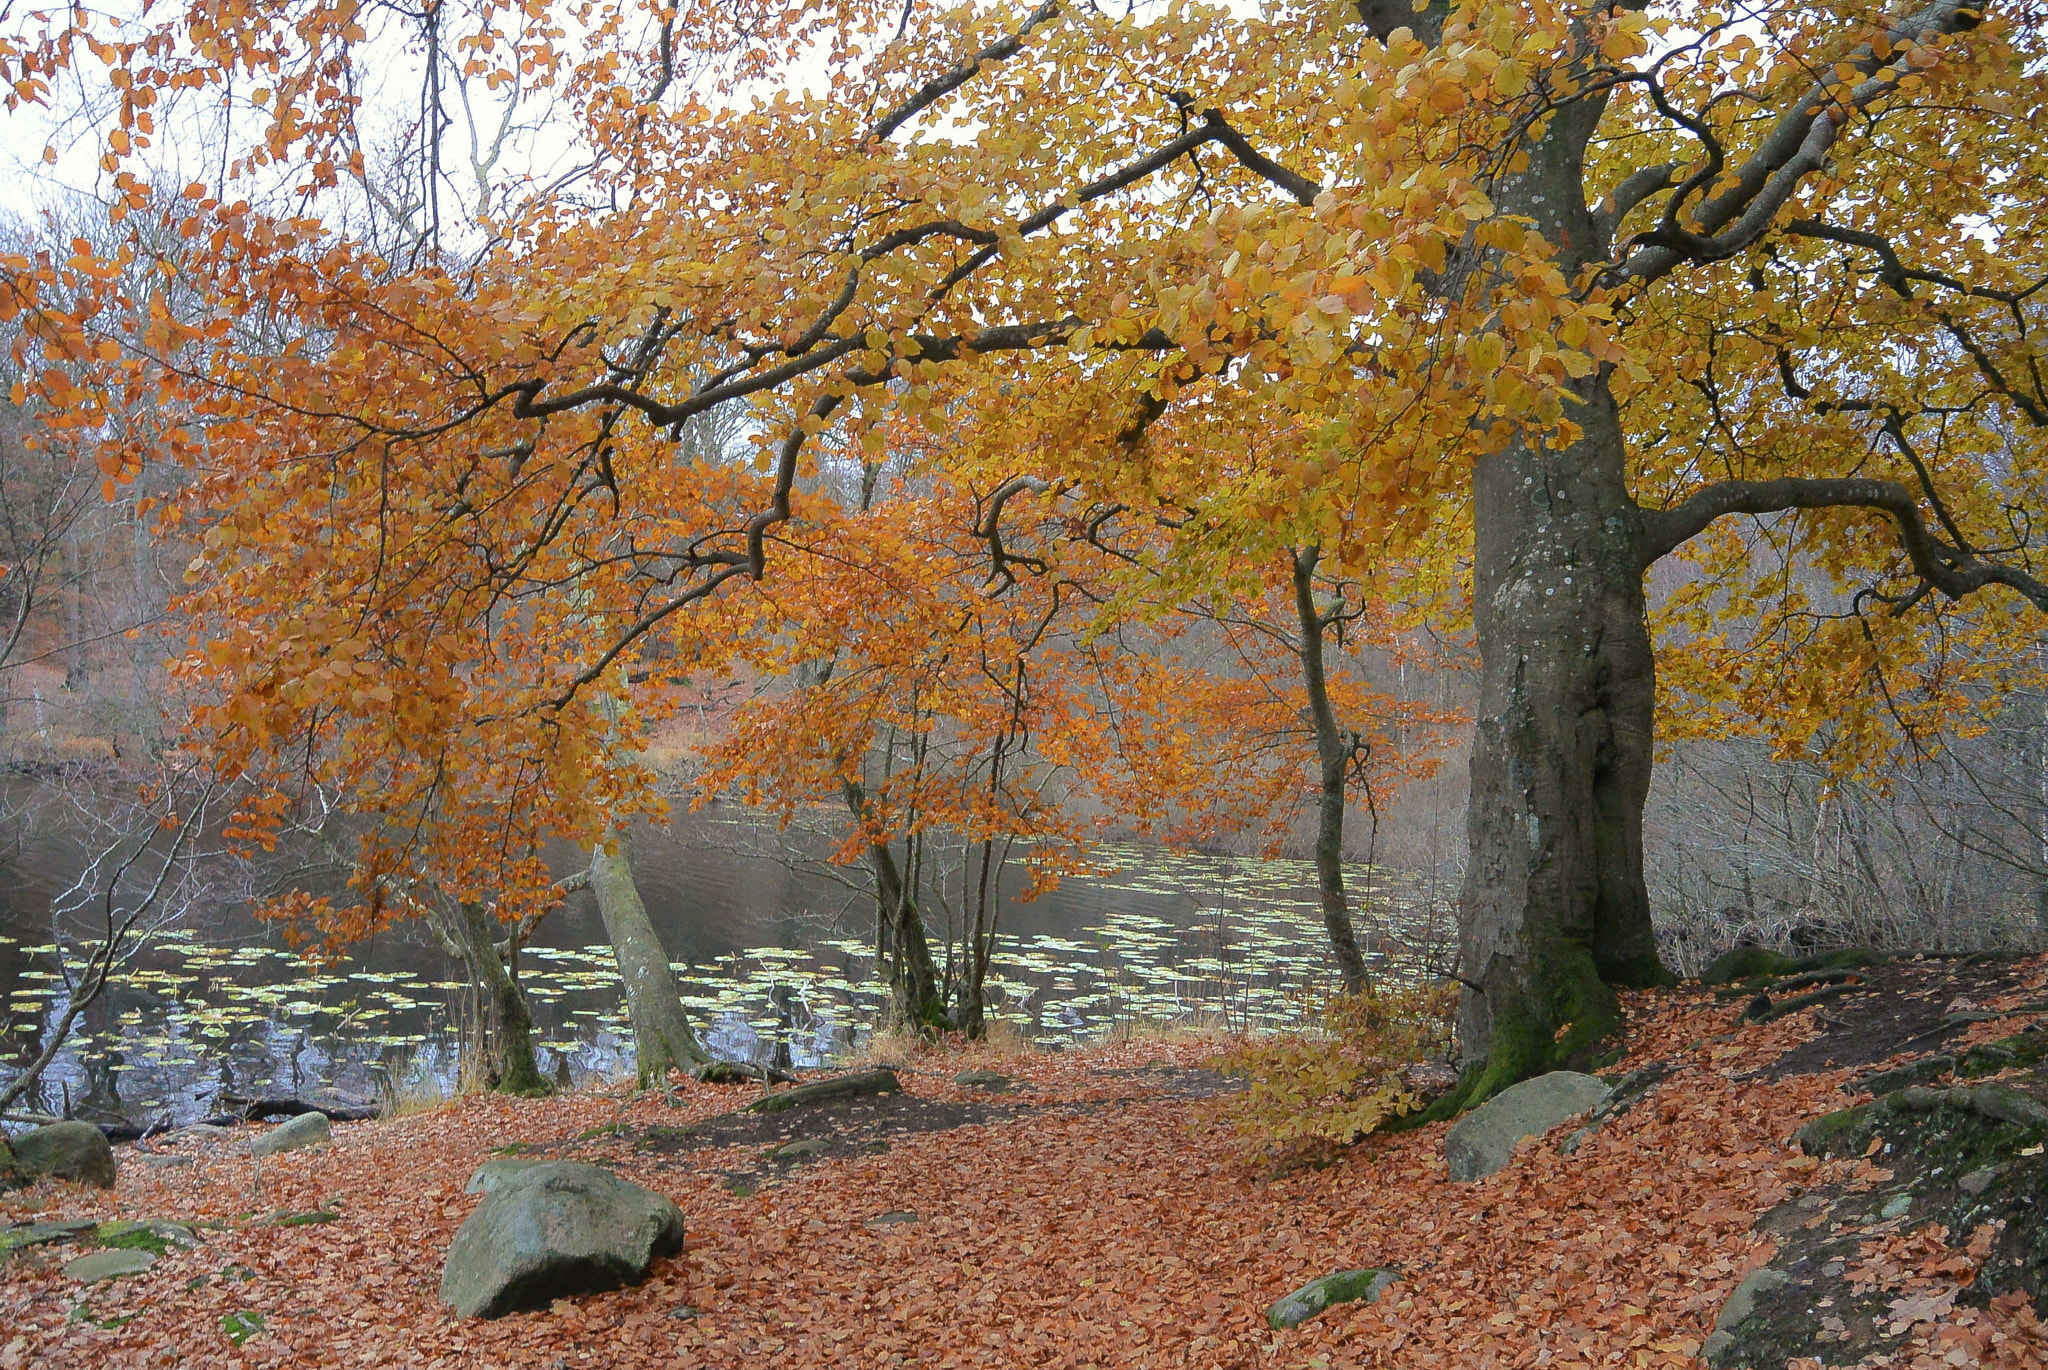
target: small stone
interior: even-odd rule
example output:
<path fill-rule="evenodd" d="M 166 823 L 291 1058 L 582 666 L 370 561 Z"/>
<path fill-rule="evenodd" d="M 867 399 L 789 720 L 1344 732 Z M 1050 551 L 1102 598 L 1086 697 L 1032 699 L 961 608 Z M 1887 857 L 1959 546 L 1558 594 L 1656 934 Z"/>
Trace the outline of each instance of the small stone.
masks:
<path fill-rule="evenodd" d="M 12 1139 L 11 1145 L 19 1172 L 31 1179 L 46 1177 L 112 1189 L 118 1171 L 111 1147 L 99 1129 L 85 1122 L 65 1121 L 35 1128 Z"/>
<path fill-rule="evenodd" d="M 1765 1267 L 1751 1272 L 1735 1287 L 1716 1318 L 1714 1331 L 1718 1334 L 1730 1333 L 1753 1314 L 1759 1297 L 1789 1284 L 1792 1278 L 1784 1272 Z M 1703 1354 L 1712 1355 L 1703 1348 Z"/>
<path fill-rule="evenodd" d="M 159 1139 L 161 1143 L 182 1144 L 207 1142 L 232 1136 L 234 1130 L 228 1127 L 194 1122 L 178 1129 Z"/>
<path fill-rule="evenodd" d="M 2000 1167 L 1985 1167 L 1966 1174 L 1958 1182 L 1958 1188 L 1971 1196 L 1980 1195 L 1994 1183 L 2000 1174 Z"/>
<path fill-rule="evenodd" d="M 138 1158 L 146 1165 L 155 1169 L 163 1169 L 181 1167 L 192 1167 L 195 1163 L 192 1157 L 151 1154 L 138 1154 Z"/>
<path fill-rule="evenodd" d="M 991 1092 L 1008 1092 L 1014 1088 L 1016 1082 L 1001 1073 L 987 1069 L 973 1069 L 957 1073 L 954 1081 L 956 1085 Z"/>
<path fill-rule="evenodd" d="M 1273 1305 L 1268 1314 L 1268 1325 L 1277 1330 L 1294 1328 L 1335 1304 L 1353 1302 L 1375 1303 L 1387 1289 L 1399 1280 L 1398 1272 L 1387 1269 L 1365 1268 L 1337 1272 L 1320 1278 L 1291 1292 Z"/>
<path fill-rule="evenodd" d="M 684 1305 L 671 1310 L 667 1315 L 671 1319 L 685 1320 L 694 1319 L 700 1316 L 702 1311 L 690 1306 Z"/>
<path fill-rule="evenodd" d="M 1887 1201 L 1879 1211 L 1879 1220 L 1892 1220 L 1906 1215 L 1912 1207 L 1913 1199 L 1910 1194 L 1900 1194 Z"/>
<path fill-rule="evenodd" d="M 790 1142 L 774 1149 L 770 1154 L 775 1159 L 796 1159 L 824 1154 L 834 1142 L 831 1137 L 813 1137 Z"/>
<path fill-rule="evenodd" d="M 298 1115 L 250 1142 L 249 1151 L 253 1156 L 266 1157 L 297 1149 L 328 1144 L 332 1141 L 331 1127 L 325 1116 L 315 1111 Z"/>
<path fill-rule="evenodd" d="M 138 1249 L 112 1249 L 98 1252 L 72 1260 L 65 1265 L 65 1275 L 80 1282 L 91 1283 L 116 1278 L 138 1275 L 147 1271 L 157 1262 L 155 1253 Z"/>
<path fill-rule="evenodd" d="M 921 1216 L 915 1212 L 905 1211 L 892 1211 L 875 1216 L 865 1220 L 865 1225 L 871 1228 L 878 1228 L 921 1221 Z"/>

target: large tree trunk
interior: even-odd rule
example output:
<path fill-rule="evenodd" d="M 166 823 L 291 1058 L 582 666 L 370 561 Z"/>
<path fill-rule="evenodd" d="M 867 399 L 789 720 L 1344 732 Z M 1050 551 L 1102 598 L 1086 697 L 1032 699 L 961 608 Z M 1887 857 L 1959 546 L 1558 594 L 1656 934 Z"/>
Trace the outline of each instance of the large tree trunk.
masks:
<path fill-rule="evenodd" d="M 633 877 L 629 834 L 618 826 L 593 852 L 589 881 L 615 957 L 634 1031 L 640 1088 L 666 1088 L 670 1069 L 708 1065 L 711 1059 L 689 1026 L 668 956 L 651 921 Z"/>
<path fill-rule="evenodd" d="M 1299 653 L 1319 764 L 1318 820 L 1314 857 L 1324 924 L 1346 993 L 1359 994 L 1368 987 L 1367 969 L 1355 936 L 1343 878 L 1342 855 L 1346 802 L 1346 776 L 1353 748 L 1340 729 L 1328 693 L 1324 656 L 1325 636 L 1329 626 L 1315 602 L 1313 578 L 1321 548 L 1311 547 L 1292 553 L 1292 578 L 1301 636 Z"/>
<path fill-rule="evenodd" d="M 435 899 L 428 902 L 429 917 L 445 948 L 464 964 L 476 1001 L 474 1048 L 482 1055 L 465 1073 L 486 1088 L 512 1094 L 533 1095 L 550 1093 L 550 1086 L 538 1070 L 532 1041 L 533 1023 L 524 995 L 497 947 L 498 936 L 505 929 L 483 904 L 471 900 L 454 906 L 450 901 Z"/>
<path fill-rule="evenodd" d="M 1583 433 L 1563 449 L 1518 442 L 1479 463 L 1476 475 L 1475 621 L 1482 665 L 1481 693 L 1471 765 L 1470 860 L 1460 926 L 1460 961 L 1465 990 L 1458 1026 L 1468 1068 L 1450 1106 L 1466 1106 L 1521 1078 L 1553 1068 L 1590 1065 L 1621 1023 L 1614 987 L 1669 980 L 1655 950 L 1642 867 L 1642 817 L 1652 766 L 1654 667 L 1642 586 L 1639 511 L 1625 488 L 1625 447 L 1606 373 L 1579 381 L 1569 415 Z M 1559 110 L 1529 147 L 1529 167 L 1494 187 L 1503 214 L 1529 216 L 1558 250 L 1559 265 L 1571 279 L 1597 241 L 1583 195 L 1583 153 L 1600 113 L 1600 101 L 1585 98 Z"/>

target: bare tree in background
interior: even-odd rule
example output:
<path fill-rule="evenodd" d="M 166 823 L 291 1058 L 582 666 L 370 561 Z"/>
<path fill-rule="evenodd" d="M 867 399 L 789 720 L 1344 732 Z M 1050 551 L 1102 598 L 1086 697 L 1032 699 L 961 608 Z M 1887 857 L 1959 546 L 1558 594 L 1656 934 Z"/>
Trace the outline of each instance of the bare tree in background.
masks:
<path fill-rule="evenodd" d="M 222 817 L 224 793 L 212 780 L 191 768 L 162 770 L 151 781 L 125 796 L 82 782 L 73 789 L 68 819 L 75 827 L 83 855 L 79 876 L 52 903 L 49 914 L 53 965 L 64 991 L 50 1006 L 29 1059 L 0 1092 L 0 1114 L 15 1120 L 48 1121 L 48 1117 L 14 1113 L 21 1101 L 33 1098 L 43 1075 L 71 1039 L 82 1017 L 105 996 L 110 984 L 158 935 L 181 922 L 195 903 L 213 893 L 200 867 L 220 854 L 210 836 Z"/>

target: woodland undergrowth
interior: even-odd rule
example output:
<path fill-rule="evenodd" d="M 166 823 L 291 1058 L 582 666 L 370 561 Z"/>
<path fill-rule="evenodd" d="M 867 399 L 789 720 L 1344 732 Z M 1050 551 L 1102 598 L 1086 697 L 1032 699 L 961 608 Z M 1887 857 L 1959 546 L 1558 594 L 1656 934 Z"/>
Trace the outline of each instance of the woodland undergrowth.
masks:
<path fill-rule="evenodd" d="M 1766 1082 L 1757 1067 L 1810 1036 L 1810 1021 L 1738 1025 L 1739 1008 L 1690 991 L 1630 996 L 1629 1067 L 1659 1060 L 1676 1067 L 1666 1084 L 1567 1157 L 1531 1143 L 1500 1176 L 1463 1186 L 1445 1178 L 1441 1123 L 1343 1148 L 1325 1168 L 1281 1173 L 1247 1161 L 1233 1101 L 1192 1097 L 1216 1054 L 1213 1042 L 1140 1040 L 1055 1055 L 926 1052 L 904 1063 L 905 1089 L 930 1101 L 989 1100 L 953 1081 L 963 1067 L 996 1067 L 1018 1083 L 986 1123 L 891 1139 L 889 1149 L 793 1167 L 749 1195 L 733 1192 L 729 1171 L 759 1162 L 758 1150 L 655 1151 L 635 1138 L 728 1111 L 751 1095 L 745 1088 L 689 1087 L 679 1108 L 630 1090 L 586 1090 L 545 1100 L 473 1096 L 397 1121 L 339 1126 L 330 1151 L 289 1153 L 254 1167 L 235 1138 L 206 1143 L 189 1166 L 151 1166 L 124 1150 L 122 1183 L 111 1194 L 46 1186 L 0 1199 L 0 1216 L 172 1217 L 207 1224 L 202 1247 L 167 1253 L 144 1278 L 82 1289 L 45 1253 L 0 1266 L 0 1370 L 182 1366 L 662 1367 L 1081 1366 L 1690 1367 L 1730 1289 L 1771 1254 L 1755 1215 L 1820 1183 L 1855 1182 L 1862 1157 L 1818 1162 L 1791 1145 L 1798 1124 L 1841 1103 L 1842 1070 Z M 689 1247 L 637 1287 L 489 1322 L 456 1320 L 435 1298 L 443 1253 L 477 1201 L 461 1191 L 474 1166 L 515 1146 L 598 1161 L 674 1197 L 688 1217 Z M 1974 1308 L 1931 1297 L 1888 1344 L 1893 1366 L 2043 1367 L 2043 1330 L 2023 1297 Z M 1322 1273 L 1367 1265 L 1397 1267 L 1402 1280 L 1381 1303 L 1339 1307 L 1289 1333 L 1268 1330 L 1263 1316 L 1274 1299 Z M 1872 1255 L 1871 1268 L 1920 1294 L 1964 1287 L 1972 1275 L 1963 1252 L 1898 1244 Z M 273 1215 L 319 1210 L 335 1220 L 282 1226 Z"/>

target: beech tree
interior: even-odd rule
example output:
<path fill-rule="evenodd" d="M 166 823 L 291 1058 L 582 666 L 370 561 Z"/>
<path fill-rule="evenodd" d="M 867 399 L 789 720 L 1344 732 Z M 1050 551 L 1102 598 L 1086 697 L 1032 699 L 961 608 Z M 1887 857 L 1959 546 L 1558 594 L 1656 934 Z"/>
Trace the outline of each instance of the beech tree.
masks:
<path fill-rule="evenodd" d="M 677 7 L 613 0 L 511 25 L 493 2 L 437 8 L 426 47 L 482 79 L 554 89 L 586 161 L 575 191 L 531 202 L 469 260 L 441 251 L 396 271 L 318 211 L 349 193 L 360 68 L 404 43 L 352 4 L 241 0 L 110 27 L 83 11 L 16 20 L 0 55 L 16 101 L 46 100 L 63 70 L 114 90 L 104 165 L 133 213 L 149 205 L 148 161 L 182 92 L 261 84 L 249 142 L 179 212 L 199 304 L 95 309 L 119 276 L 98 254 L 5 264 L 6 305 L 40 351 L 23 396 L 78 429 L 150 392 L 158 422 L 108 435 L 101 461 L 114 479 L 161 459 L 196 468 L 170 516 L 202 543 L 191 606 L 217 633 L 188 668 L 221 693 L 197 723 L 225 764 L 270 750 L 379 776 L 383 804 L 436 794 L 450 860 L 481 861 L 474 824 L 583 834 L 643 791 L 605 745 L 593 690 L 659 690 L 708 647 L 697 611 L 740 582 L 765 582 L 817 476 L 814 437 L 833 425 L 859 443 L 887 418 L 977 420 L 948 462 L 981 489 L 1029 479 L 1067 503 L 1078 538 L 1122 517 L 1170 526 L 1189 581 L 1230 581 L 1240 548 L 1318 545 L 1331 572 L 1364 580 L 1386 565 L 1469 587 L 1482 668 L 1461 941 L 1463 1082 L 1447 1109 L 1553 1065 L 1590 1063 L 1620 1024 L 1615 988 L 1664 980 L 1649 918 L 1640 835 L 1660 694 L 1646 571 L 1678 557 L 1665 652 L 1667 717 L 1695 726 L 1776 656 L 1771 716 L 1719 722 L 1871 767 L 1964 685 L 1957 648 L 2030 634 L 2048 590 L 2030 567 L 2048 399 L 2038 375 L 2043 15 L 2028 1 L 1624 6 L 1513 0 L 1275 4 L 1246 15 L 1169 2 L 1116 14 L 1060 3 Z M 670 443 L 694 416 L 742 400 L 760 438 L 755 466 L 675 459 Z M 258 215 L 229 182 L 286 168 L 305 208 Z M 236 320 L 284 320 L 284 355 L 237 347 Z M 1806 574 L 1758 585 L 1754 541 L 1782 544 Z M 543 874 L 503 840 L 491 858 L 536 886 Z M 1311 435 L 1288 449 L 1247 440 L 1280 424 Z M 1000 568 L 1001 516 L 982 530 Z"/>

